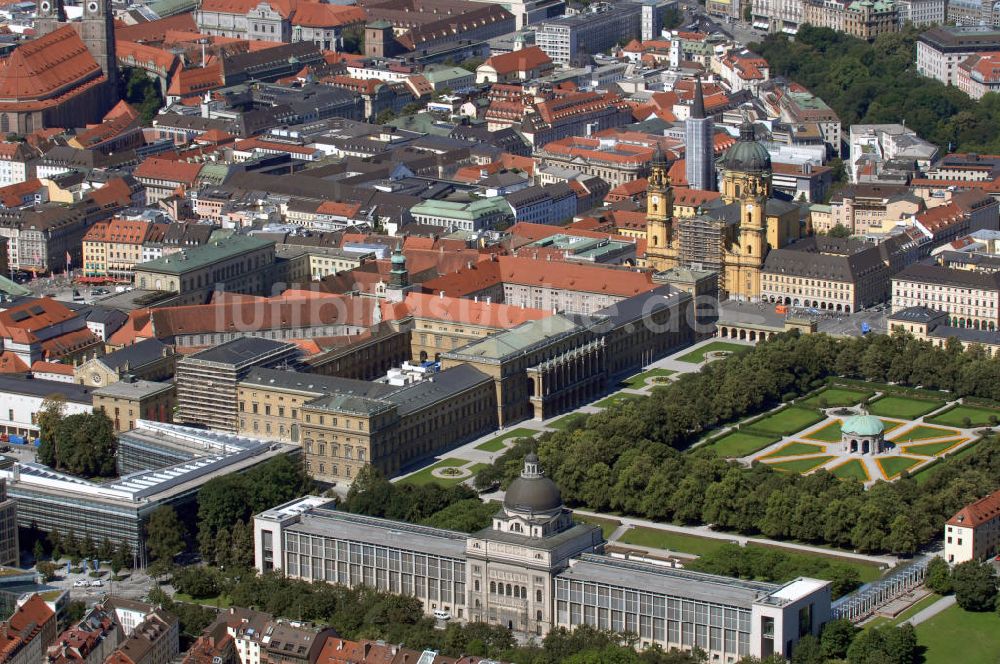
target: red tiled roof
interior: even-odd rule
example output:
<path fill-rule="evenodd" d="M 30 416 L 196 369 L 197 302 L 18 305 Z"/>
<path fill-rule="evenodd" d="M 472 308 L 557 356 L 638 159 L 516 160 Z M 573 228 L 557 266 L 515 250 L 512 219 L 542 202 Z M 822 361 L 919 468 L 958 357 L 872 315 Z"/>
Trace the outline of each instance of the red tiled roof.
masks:
<path fill-rule="evenodd" d="M 1000 517 L 1000 490 L 964 507 L 960 510 L 945 523 L 948 525 L 973 528 Z"/>
<path fill-rule="evenodd" d="M 516 72 L 528 72 L 541 67 L 553 64 L 551 59 L 539 46 L 532 46 L 504 54 L 492 56 L 485 61 L 483 65 L 491 67 L 500 75 L 504 75 Z"/>
<path fill-rule="evenodd" d="M 299 2 L 291 21 L 293 25 L 320 28 L 342 26 L 366 22 L 366 13 L 362 8 L 354 6 L 344 6 L 314 2 Z"/>
<path fill-rule="evenodd" d="M 34 101 L 50 99 L 69 92 L 86 82 L 103 76 L 100 67 L 89 52 L 76 31 L 70 26 L 64 26 L 49 34 L 24 43 L 16 48 L 0 65 L 0 101 Z"/>
<path fill-rule="evenodd" d="M 34 639 L 39 638 L 43 628 L 48 622 L 55 619 L 55 614 L 38 594 L 34 594 L 29 599 L 16 609 L 10 619 L 0 625 L 0 661 L 6 662 L 11 661 L 18 652 Z"/>
<path fill-rule="evenodd" d="M 50 360 L 59 359 L 99 344 L 103 341 L 88 328 L 84 327 L 41 342 L 41 347 L 45 358 Z"/>
<path fill-rule="evenodd" d="M 358 215 L 361 209 L 361 204 L 357 203 L 348 203 L 329 201 L 325 201 L 319 205 L 316 211 L 317 214 L 337 216 L 344 217 L 350 219 Z"/>
<path fill-rule="evenodd" d="M 135 42 L 123 40 L 119 37 L 116 41 L 116 50 L 118 61 L 124 65 L 143 65 L 168 72 L 172 72 L 179 62 L 177 55 L 157 47 Z"/>
<path fill-rule="evenodd" d="M 26 198 L 32 197 L 34 193 L 46 187 L 36 177 L 23 182 L 5 186 L 0 188 L 0 205 L 7 208 L 15 208 L 24 205 Z"/>
<path fill-rule="evenodd" d="M 137 42 L 161 42 L 169 30 L 182 30 L 194 32 L 198 30 L 192 11 L 164 18 L 130 26 L 116 26 L 115 35 L 117 40 Z"/>
<path fill-rule="evenodd" d="M 106 115 L 101 123 L 90 127 L 80 132 L 69 143 L 82 149 L 93 148 L 113 139 L 130 129 L 134 128 L 139 117 L 137 112 L 126 102 L 122 100 Z"/>
<path fill-rule="evenodd" d="M 68 364 L 42 361 L 37 361 L 32 364 L 30 368 L 33 373 L 47 373 L 68 376 L 74 376 L 74 367 Z"/>
<path fill-rule="evenodd" d="M 134 171 L 134 175 L 137 179 L 160 180 L 179 183 L 190 186 L 194 184 L 204 164 L 176 161 L 152 156 L 145 159 Z"/>
<path fill-rule="evenodd" d="M 383 307 L 383 320 L 399 319 L 408 315 L 418 318 L 455 322 L 497 329 L 507 329 L 532 320 L 536 320 L 550 316 L 551 312 L 544 310 L 473 300 L 428 293 L 408 293 L 400 307 L 390 308 Z"/>
<path fill-rule="evenodd" d="M 720 192 L 691 189 L 685 186 L 675 186 L 673 190 L 674 192 L 674 200 L 676 205 L 692 206 L 695 207 L 720 198 L 722 197 Z"/>
<path fill-rule="evenodd" d="M 221 63 L 217 61 L 202 67 L 181 69 L 176 72 L 172 78 L 167 94 L 173 96 L 183 97 L 200 96 L 206 92 L 223 86 L 223 75 Z"/>
<path fill-rule="evenodd" d="M 3 351 L 0 355 L 0 373 L 6 374 L 11 373 L 23 373 L 29 370 L 28 366 L 17 354 L 12 351 Z"/>

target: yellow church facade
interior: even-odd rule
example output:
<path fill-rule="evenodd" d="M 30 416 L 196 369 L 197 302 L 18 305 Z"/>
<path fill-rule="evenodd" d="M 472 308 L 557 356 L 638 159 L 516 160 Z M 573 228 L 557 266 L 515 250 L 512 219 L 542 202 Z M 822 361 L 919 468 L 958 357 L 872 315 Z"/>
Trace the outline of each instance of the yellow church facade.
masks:
<path fill-rule="evenodd" d="M 741 128 L 740 140 L 730 148 L 722 159 L 721 199 L 697 216 L 681 218 L 675 216 L 673 191 L 668 175 L 668 164 L 659 151 L 651 164 L 647 200 L 647 240 L 646 265 L 658 271 L 679 266 L 713 270 L 719 273 L 719 290 L 734 299 L 757 300 L 761 291 L 761 273 L 768 250 L 784 247 L 808 233 L 808 223 L 802 224 L 799 205 L 772 198 L 770 157 L 766 149 L 755 140 L 752 125 L 747 122 Z"/>

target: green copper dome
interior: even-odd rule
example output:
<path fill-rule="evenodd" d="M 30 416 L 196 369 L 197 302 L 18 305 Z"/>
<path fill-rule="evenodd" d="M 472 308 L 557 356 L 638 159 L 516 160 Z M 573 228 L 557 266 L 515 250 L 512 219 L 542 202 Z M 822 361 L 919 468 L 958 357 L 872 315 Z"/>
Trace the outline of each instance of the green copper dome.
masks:
<path fill-rule="evenodd" d="M 749 121 L 745 121 L 740 127 L 740 137 L 737 143 L 730 147 L 722 158 L 721 163 L 722 168 L 728 171 L 757 173 L 771 170 L 771 159 L 769 153 L 763 145 L 756 141 L 753 126 Z"/>
<path fill-rule="evenodd" d="M 864 414 L 850 417 L 845 420 L 841 428 L 842 433 L 860 436 L 875 436 L 883 433 L 884 429 L 884 425 L 880 419 L 871 415 Z"/>

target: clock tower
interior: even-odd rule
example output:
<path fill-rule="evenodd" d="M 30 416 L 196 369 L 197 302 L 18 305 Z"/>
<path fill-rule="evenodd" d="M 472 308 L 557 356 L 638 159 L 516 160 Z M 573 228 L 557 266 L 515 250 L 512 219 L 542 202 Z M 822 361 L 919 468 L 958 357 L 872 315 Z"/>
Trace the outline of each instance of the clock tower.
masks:
<path fill-rule="evenodd" d="M 646 237 L 647 241 L 646 262 L 648 266 L 660 271 L 674 267 L 677 263 L 677 243 L 674 226 L 674 195 L 669 176 L 669 168 L 666 158 L 658 144 L 651 161 L 647 192 L 647 224 Z"/>

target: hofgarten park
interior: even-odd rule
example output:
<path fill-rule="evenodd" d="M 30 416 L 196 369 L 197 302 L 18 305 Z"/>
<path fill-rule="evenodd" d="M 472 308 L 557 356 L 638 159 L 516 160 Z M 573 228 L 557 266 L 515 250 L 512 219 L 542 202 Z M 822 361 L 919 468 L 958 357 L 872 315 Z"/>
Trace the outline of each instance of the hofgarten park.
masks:
<path fill-rule="evenodd" d="M 774 410 L 748 419 L 698 444 L 723 457 L 750 464 L 758 461 L 784 472 L 809 473 L 824 469 L 843 479 L 855 479 L 867 485 L 879 480 L 892 481 L 906 473 L 920 480 L 922 472 L 930 470 L 940 457 L 966 452 L 980 440 L 979 429 L 997 424 L 1000 408 L 951 400 L 937 392 L 870 384 L 832 384 Z"/>

